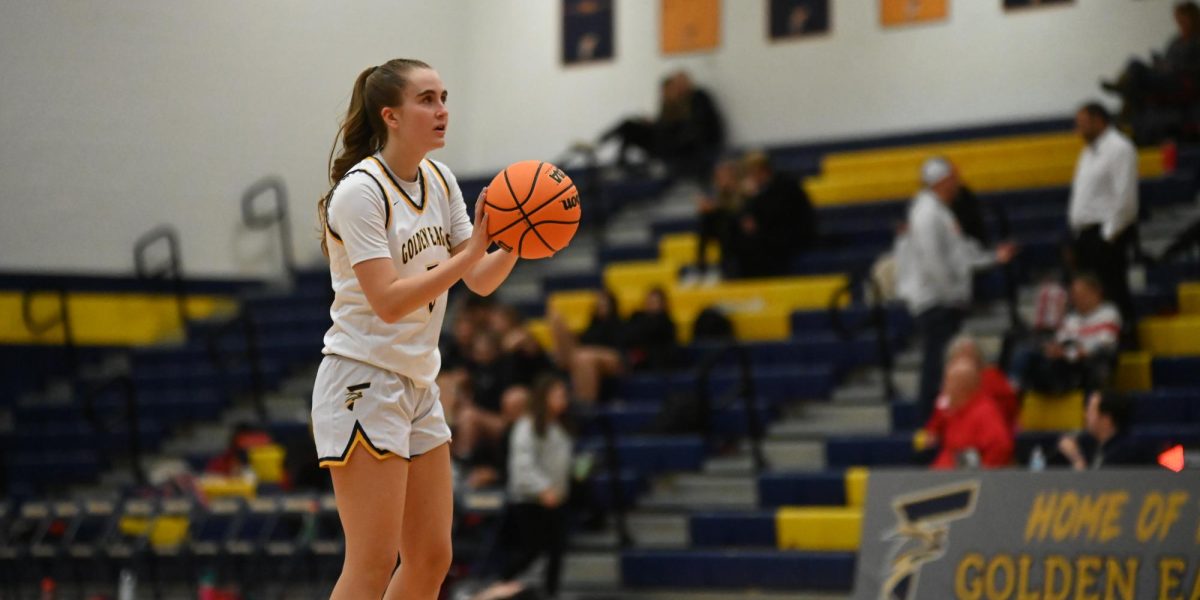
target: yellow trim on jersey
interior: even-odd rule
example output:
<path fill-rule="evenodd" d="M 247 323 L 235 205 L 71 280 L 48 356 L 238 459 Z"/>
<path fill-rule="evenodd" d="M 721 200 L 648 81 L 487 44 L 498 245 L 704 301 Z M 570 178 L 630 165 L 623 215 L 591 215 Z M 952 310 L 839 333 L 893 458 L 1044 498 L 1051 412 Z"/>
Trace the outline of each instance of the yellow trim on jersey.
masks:
<path fill-rule="evenodd" d="M 385 176 L 389 181 L 395 191 L 419 214 L 423 213 L 427 201 L 428 195 L 427 185 L 423 170 L 418 167 L 418 181 L 421 187 L 421 204 L 418 205 L 401 187 L 392 175 L 391 171 L 375 156 L 367 157 L 374 161 L 380 168 Z"/>
<path fill-rule="evenodd" d="M 423 162 L 429 165 L 429 166 L 433 171 L 435 173 L 443 188 L 447 200 L 448 202 L 451 196 L 447 182 L 440 169 L 430 159 L 424 159 Z"/>
<path fill-rule="evenodd" d="M 356 423 L 353 435 L 351 440 L 341 458 L 332 458 L 320 459 L 318 463 L 320 468 L 340 467 L 345 465 L 349 460 L 356 448 L 361 447 L 365 449 L 371 456 L 378 460 L 383 460 L 394 457 L 398 455 L 389 451 L 377 449 L 366 436 L 360 425 Z"/>

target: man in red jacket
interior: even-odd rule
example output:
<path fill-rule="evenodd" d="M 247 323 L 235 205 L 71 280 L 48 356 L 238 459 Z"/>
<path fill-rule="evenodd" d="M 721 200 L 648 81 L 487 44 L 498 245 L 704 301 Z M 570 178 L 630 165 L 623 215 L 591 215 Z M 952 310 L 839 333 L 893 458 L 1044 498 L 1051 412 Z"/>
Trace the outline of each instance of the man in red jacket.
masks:
<path fill-rule="evenodd" d="M 998 408 L 996 402 L 980 389 L 980 374 L 975 362 L 967 358 L 958 358 L 948 365 L 944 378 L 943 392 L 948 401 L 948 406 L 942 415 L 934 417 L 926 427 L 926 435 L 936 439 L 941 448 L 932 464 L 934 469 L 951 469 L 962 466 L 1002 467 L 1010 463 L 1013 450 L 1012 432 L 1004 416 Z"/>

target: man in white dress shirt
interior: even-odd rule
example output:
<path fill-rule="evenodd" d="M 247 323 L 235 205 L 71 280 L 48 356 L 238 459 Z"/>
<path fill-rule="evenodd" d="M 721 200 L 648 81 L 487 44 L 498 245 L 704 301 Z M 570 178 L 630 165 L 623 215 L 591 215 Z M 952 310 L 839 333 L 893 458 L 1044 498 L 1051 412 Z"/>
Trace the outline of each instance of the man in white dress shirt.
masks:
<path fill-rule="evenodd" d="M 994 252 L 986 250 L 974 239 L 964 236 L 950 207 L 960 188 L 958 173 L 953 164 L 943 158 L 934 157 L 924 161 L 920 177 L 924 186 L 911 203 L 908 214 L 908 231 L 897 248 L 898 293 L 914 316 L 923 340 L 923 353 L 918 401 L 924 419 L 930 416 L 941 382 L 945 349 L 950 340 L 958 334 L 972 299 L 973 271 L 1010 261 L 1016 249 L 1011 243 L 999 244 Z"/>
<path fill-rule="evenodd" d="M 1109 114 L 1101 104 L 1089 103 L 1080 108 L 1076 115 L 1076 130 L 1086 143 L 1077 162 L 1071 190 L 1068 219 L 1072 234 L 1072 251 L 1075 271 L 1090 271 L 1098 274 L 1104 287 L 1105 295 L 1117 305 L 1127 326 L 1134 323 L 1133 304 L 1128 285 L 1128 248 L 1136 226 L 1138 211 L 1138 158 L 1135 146 L 1112 125 Z"/>

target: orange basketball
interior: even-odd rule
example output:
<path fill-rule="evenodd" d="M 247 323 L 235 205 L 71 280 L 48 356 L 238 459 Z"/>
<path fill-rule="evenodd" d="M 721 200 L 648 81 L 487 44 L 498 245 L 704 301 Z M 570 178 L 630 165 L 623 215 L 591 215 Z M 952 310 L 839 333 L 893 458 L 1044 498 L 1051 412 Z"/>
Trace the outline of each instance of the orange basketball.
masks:
<path fill-rule="evenodd" d="M 562 170 L 547 162 L 529 160 L 512 164 L 499 173 L 489 184 L 484 201 L 489 223 L 489 234 L 498 245 L 509 251 L 516 251 L 521 258 L 534 259 L 549 257 L 566 247 L 577 230 L 581 215 L 578 192 L 571 179 Z"/>

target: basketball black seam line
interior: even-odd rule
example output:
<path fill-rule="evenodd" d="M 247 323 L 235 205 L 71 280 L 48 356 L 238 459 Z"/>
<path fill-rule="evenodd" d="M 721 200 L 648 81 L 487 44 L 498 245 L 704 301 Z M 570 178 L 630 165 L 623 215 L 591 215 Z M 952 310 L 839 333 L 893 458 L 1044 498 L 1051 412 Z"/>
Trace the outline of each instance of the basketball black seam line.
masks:
<path fill-rule="evenodd" d="M 567 191 L 576 188 L 575 184 L 572 184 L 560 191 L 548 201 L 530 211 L 531 214 L 535 213 L 551 201 L 558 198 Z M 504 208 L 489 202 L 485 195 L 484 204 L 489 206 L 494 210 L 500 212 L 512 212 L 520 210 L 519 207 L 515 206 L 511 208 Z M 516 198 L 512 196 L 515 204 Z"/>
<path fill-rule="evenodd" d="M 524 200 L 517 205 L 529 230 L 532 230 L 535 236 L 548 248 L 554 249 L 554 246 L 547 242 L 536 229 L 535 225 L 530 221 L 528 215 L 524 210 L 523 205 L 533 195 L 541 170 L 546 164 L 545 162 L 539 162 L 534 174 L 533 181 L 529 191 Z M 509 180 L 506 168 L 505 173 L 505 179 L 514 200 L 516 200 L 516 195 L 512 191 L 511 183 Z M 520 248 L 518 248 L 518 256 L 520 253 Z"/>
<path fill-rule="evenodd" d="M 581 220 L 569 221 L 546 220 L 544 221 L 539 221 L 536 225 L 551 224 L 578 224 Z M 523 241 L 530 230 L 534 230 L 536 227 L 529 227 L 524 231 L 519 239 L 518 246 L 518 255 L 523 245 Z M 546 247 L 550 249 L 552 253 L 556 253 L 566 247 L 566 245 L 557 248 L 547 243 L 542 238 L 542 241 Z"/>
<path fill-rule="evenodd" d="M 575 189 L 575 185 L 573 184 L 561 191 L 541 205 L 530 211 L 529 215 L 536 215 L 540 210 L 559 198 L 566 192 Z M 514 220 L 513 222 L 490 234 L 493 236 L 501 234 L 520 222 L 520 220 Z M 495 206 L 487 203 L 485 199 L 485 205 L 491 206 L 495 208 Z M 519 210 L 519 208 L 515 208 L 511 210 Z M 501 210 L 503 209 L 496 208 L 496 210 Z"/>

